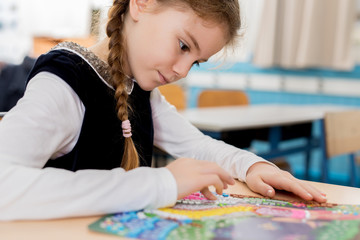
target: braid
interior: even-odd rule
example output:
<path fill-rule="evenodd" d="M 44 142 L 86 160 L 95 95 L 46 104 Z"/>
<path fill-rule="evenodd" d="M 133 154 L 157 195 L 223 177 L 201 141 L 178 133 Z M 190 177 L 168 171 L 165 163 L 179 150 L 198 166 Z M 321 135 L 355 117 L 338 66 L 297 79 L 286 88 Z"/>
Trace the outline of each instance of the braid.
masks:
<path fill-rule="evenodd" d="M 112 84 L 115 89 L 115 98 L 117 102 L 116 106 L 118 118 L 122 121 L 128 120 L 128 105 L 127 101 L 128 97 L 125 86 L 125 82 L 127 78 L 123 71 L 124 54 L 124 39 L 122 31 L 123 29 L 123 18 L 129 6 L 129 0 L 115 0 L 109 12 L 109 19 L 106 30 L 107 35 L 109 38 L 109 48 L 108 63 L 111 69 Z M 126 137 L 125 139 L 124 154 L 122 158 L 121 166 L 126 170 L 130 170 L 139 166 L 139 157 L 131 137 Z"/>

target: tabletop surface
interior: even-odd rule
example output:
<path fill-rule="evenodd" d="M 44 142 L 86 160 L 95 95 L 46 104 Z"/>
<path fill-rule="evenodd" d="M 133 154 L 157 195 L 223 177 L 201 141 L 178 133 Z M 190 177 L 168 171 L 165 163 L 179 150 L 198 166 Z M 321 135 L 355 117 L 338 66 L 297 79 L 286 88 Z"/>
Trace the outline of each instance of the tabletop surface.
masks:
<path fill-rule="evenodd" d="M 91 217 L 73 218 L 67 219 L 32 221 L 24 221 L 0 222 L 0 227 L 1 239 L 12 240 L 44 240 L 53 239 L 51 240 L 78 239 L 95 240 L 120 239 L 119 237 L 95 232 L 88 230 L 88 225 L 100 218 L 100 216 L 93 216 Z M 311 184 L 327 194 L 328 202 L 342 204 L 360 204 L 360 188 L 355 188 L 314 182 L 310 182 Z M 237 181 L 234 186 L 230 186 L 226 191 L 228 193 L 232 193 L 255 196 L 260 196 L 247 188 L 246 184 Z M 291 194 L 283 192 L 278 192 L 274 198 L 284 200 L 299 200 L 297 197 Z"/>
<path fill-rule="evenodd" d="M 272 104 L 262 104 L 260 105 L 252 105 L 238 106 L 220 107 L 198 108 L 187 109 L 180 112 L 181 114 L 195 126 L 202 130 L 213 131 L 239 130 L 244 129 L 266 127 L 281 125 L 285 125 L 309 122 L 323 118 L 326 112 L 339 111 L 350 109 L 348 106 L 330 105 L 288 105 L 280 104 L 276 105 Z"/>

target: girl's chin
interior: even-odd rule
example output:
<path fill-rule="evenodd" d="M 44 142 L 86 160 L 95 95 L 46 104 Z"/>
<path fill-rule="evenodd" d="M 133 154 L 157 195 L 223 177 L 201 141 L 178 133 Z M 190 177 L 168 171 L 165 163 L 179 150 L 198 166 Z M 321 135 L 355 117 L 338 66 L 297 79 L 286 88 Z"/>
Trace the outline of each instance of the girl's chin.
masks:
<path fill-rule="evenodd" d="M 158 87 L 159 86 L 161 85 L 154 85 L 156 84 L 151 85 L 149 84 L 147 85 L 139 84 L 139 86 L 142 90 L 147 91 L 151 91 Z"/>

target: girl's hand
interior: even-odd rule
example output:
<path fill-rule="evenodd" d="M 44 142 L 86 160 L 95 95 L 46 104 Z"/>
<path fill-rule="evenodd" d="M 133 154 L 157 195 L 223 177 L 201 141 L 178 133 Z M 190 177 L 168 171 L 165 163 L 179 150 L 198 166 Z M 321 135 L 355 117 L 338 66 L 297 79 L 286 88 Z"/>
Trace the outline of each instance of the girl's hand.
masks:
<path fill-rule="evenodd" d="M 166 166 L 171 172 L 175 178 L 177 183 L 178 191 L 178 199 L 183 198 L 197 191 L 201 191 L 204 196 L 209 199 L 215 200 L 216 198 L 210 191 L 208 187 L 210 186 L 214 186 L 217 194 L 222 194 L 223 189 L 227 188 L 228 184 L 233 185 L 235 182 L 233 178 L 223 169 L 216 163 L 207 161 L 203 161 L 187 158 L 181 158 L 172 162 Z"/>
<path fill-rule="evenodd" d="M 253 191 L 261 194 L 268 197 L 274 197 L 275 193 L 274 188 L 281 190 L 285 190 L 293 193 L 306 200 L 314 200 L 321 203 L 326 201 L 326 195 L 318 190 L 312 186 L 295 178 L 288 172 L 277 168 L 267 163 L 263 162 L 258 162 L 253 165 L 249 168 L 247 173 L 246 180 L 248 187 Z"/>

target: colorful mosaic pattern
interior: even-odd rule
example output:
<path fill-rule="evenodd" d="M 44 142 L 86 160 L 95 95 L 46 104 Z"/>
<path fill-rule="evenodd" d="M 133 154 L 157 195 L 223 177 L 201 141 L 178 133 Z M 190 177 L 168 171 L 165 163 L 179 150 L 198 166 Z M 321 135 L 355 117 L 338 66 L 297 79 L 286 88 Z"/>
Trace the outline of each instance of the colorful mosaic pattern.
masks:
<path fill-rule="evenodd" d="M 217 195 L 216 201 L 206 199 L 201 193 L 195 193 L 177 202 L 174 207 L 151 210 L 118 213 L 106 216 L 93 223 L 88 227 L 92 230 L 129 238 L 170 240 L 198 239 L 207 240 L 244 239 L 249 240 L 253 239 L 296 240 L 318 240 L 332 239 L 341 240 L 360 239 L 360 205 L 319 204 L 315 202 L 294 202 L 230 194 Z"/>

